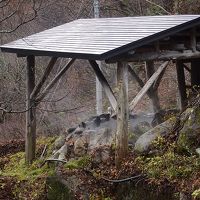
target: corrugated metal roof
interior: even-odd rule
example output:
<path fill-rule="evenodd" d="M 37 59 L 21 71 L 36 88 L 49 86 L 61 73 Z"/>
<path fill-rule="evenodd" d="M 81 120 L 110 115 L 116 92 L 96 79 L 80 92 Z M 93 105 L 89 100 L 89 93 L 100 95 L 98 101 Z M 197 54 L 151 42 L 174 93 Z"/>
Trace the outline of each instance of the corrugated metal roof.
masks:
<path fill-rule="evenodd" d="M 79 58 L 101 60 L 109 58 L 146 44 L 191 27 L 200 24 L 200 15 L 173 15 L 169 16 L 150 16 L 134 17 L 112 18 L 86 19 L 81 19 L 52 28 L 15 41 L 4 45 L 0 47 L 2 51 L 28 55 L 31 54 L 35 55 L 54 56 Z"/>

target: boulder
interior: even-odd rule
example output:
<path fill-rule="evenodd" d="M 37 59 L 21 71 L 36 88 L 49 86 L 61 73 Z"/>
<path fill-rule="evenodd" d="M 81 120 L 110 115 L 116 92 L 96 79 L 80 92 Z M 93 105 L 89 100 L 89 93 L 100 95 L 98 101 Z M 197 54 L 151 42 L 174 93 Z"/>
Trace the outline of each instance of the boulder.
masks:
<path fill-rule="evenodd" d="M 93 130 L 93 134 L 90 133 L 89 135 L 89 139 L 88 148 L 89 151 L 95 149 L 99 147 L 106 146 L 111 146 L 112 142 L 113 142 L 114 136 L 113 131 L 109 128 L 101 128 L 99 129 L 98 129 L 94 131 Z"/>
<path fill-rule="evenodd" d="M 62 134 L 55 140 L 54 145 L 55 150 L 56 149 L 60 149 L 65 143 L 66 139 L 66 135 L 64 134 Z"/>
<path fill-rule="evenodd" d="M 136 126 L 131 129 L 133 130 L 129 130 L 129 143 L 131 144 L 135 144 L 135 143 L 140 136 L 151 129 L 152 128 L 151 126 L 148 122 L 144 121 L 145 122 L 139 122 Z"/>
<path fill-rule="evenodd" d="M 82 137 L 77 138 L 75 142 L 74 143 L 74 155 L 80 157 L 78 156 L 82 156 L 86 154 L 87 153 L 87 149 L 88 143 L 87 138 L 86 136 L 82 136 Z"/>
<path fill-rule="evenodd" d="M 157 138 L 161 136 L 162 137 L 168 135 L 175 122 L 175 117 L 173 118 L 171 118 L 159 125 L 148 131 L 140 136 L 136 142 L 134 148 L 135 152 L 143 154 L 143 153 L 147 153 L 150 149 L 152 142 Z"/>
<path fill-rule="evenodd" d="M 177 143 L 180 151 L 181 150 L 186 151 L 190 153 L 193 153 L 200 143 L 200 108 L 198 107 L 193 107 L 191 110 L 191 108 L 186 110 L 182 115 L 181 120 L 183 127 L 180 131 L 179 133 L 179 137 Z"/>

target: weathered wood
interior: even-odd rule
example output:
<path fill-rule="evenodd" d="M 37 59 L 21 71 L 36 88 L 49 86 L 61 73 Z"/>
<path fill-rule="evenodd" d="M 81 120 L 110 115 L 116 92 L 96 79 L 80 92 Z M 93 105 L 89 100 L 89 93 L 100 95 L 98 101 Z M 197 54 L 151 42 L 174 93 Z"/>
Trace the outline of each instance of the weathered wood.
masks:
<path fill-rule="evenodd" d="M 161 60 L 163 61 L 176 60 L 180 60 L 196 58 L 200 58 L 200 51 L 196 51 L 194 52 L 190 50 L 187 50 L 183 52 L 177 51 L 171 51 L 153 52 L 137 53 L 130 55 L 124 55 L 115 59 L 110 59 L 106 60 L 106 63 L 116 63 L 117 61 L 118 60 L 130 62 L 150 61 L 153 60 L 153 61 L 157 60 L 157 61 Z"/>
<path fill-rule="evenodd" d="M 191 31 L 190 40 L 190 47 L 194 53 L 195 51 L 196 53 L 197 47 L 196 34 L 196 30 L 194 27 Z"/>
<path fill-rule="evenodd" d="M 54 66 L 57 60 L 57 57 L 52 57 L 46 69 L 45 70 L 43 75 L 38 83 L 35 87 L 31 94 L 31 98 L 36 97 L 39 93 L 44 83 L 48 77 Z"/>
<path fill-rule="evenodd" d="M 191 83 L 192 87 L 197 86 L 199 86 L 200 84 L 200 59 L 193 59 L 191 62 Z"/>
<path fill-rule="evenodd" d="M 179 97 L 180 106 L 179 104 L 180 110 L 182 110 L 186 107 L 187 103 L 187 99 L 186 88 L 185 79 L 184 68 L 183 61 L 176 61 L 177 78 L 178 85 Z"/>
<path fill-rule="evenodd" d="M 129 72 L 137 82 L 141 88 L 144 86 L 144 83 L 132 68 L 129 64 L 128 66 L 128 70 Z"/>
<path fill-rule="evenodd" d="M 152 102 L 153 110 L 154 113 L 158 113 L 160 110 L 159 98 L 158 95 L 157 88 L 152 87 L 155 85 L 153 85 L 149 88 L 148 93 L 150 98 Z M 146 77 L 148 81 L 155 72 L 154 66 L 154 62 L 153 61 L 149 61 L 145 63 Z M 162 73 L 164 71 L 163 69 Z M 162 76 L 157 76 L 160 77 Z M 158 81 L 158 78 L 157 79 Z"/>
<path fill-rule="evenodd" d="M 33 90 L 35 86 L 35 57 L 33 56 L 27 56 L 27 60 L 26 77 L 26 88 L 27 86 L 26 93 L 26 111 L 27 109 L 26 116 L 26 124 L 25 143 L 25 159 L 27 164 L 30 164 L 35 159 L 36 139 L 36 116 L 35 103 L 35 99 L 30 98 L 31 93 Z"/>
<path fill-rule="evenodd" d="M 117 106 L 117 102 L 113 92 L 111 88 L 103 74 L 98 65 L 96 61 L 92 60 L 89 60 L 89 62 L 94 71 L 102 86 L 105 91 L 106 94 L 108 98 L 113 109 L 116 110 Z"/>
<path fill-rule="evenodd" d="M 61 77 L 70 67 L 73 63 L 74 63 L 75 59 L 70 59 L 70 60 L 60 71 L 54 78 L 46 87 L 42 92 L 38 98 L 37 97 L 36 102 L 39 103 L 47 94 L 50 90 L 52 87 L 53 89 L 53 87 Z"/>
<path fill-rule="evenodd" d="M 153 89 L 156 90 L 157 90 L 165 73 L 166 69 L 167 68 L 165 68 L 158 77 L 155 81 L 153 85 Z"/>
<path fill-rule="evenodd" d="M 102 114 L 103 110 L 103 101 L 102 97 L 103 99 L 102 93 L 103 95 L 102 90 L 103 89 L 101 84 L 97 77 L 96 78 L 96 111 L 97 115 L 98 115 Z M 101 70 L 101 62 L 97 61 L 98 64 Z"/>
<path fill-rule="evenodd" d="M 158 69 L 151 77 L 146 83 L 144 86 L 133 100 L 130 104 L 129 107 L 130 110 L 133 110 L 138 103 L 144 95 L 148 90 L 149 90 L 150 86 L 151 88 L 154 82 L 162 72 L 167 66 L 169 62 L 167 61 L 163 63 Z"/>
<path fill-rule="evenodd" d="M 117 124 L 116 143 L 116 153 L 115 157 L 116 165 L 119 166 L 120 166 L 121 159 L 125 158 L 126 154 L 127 156 L 128 148 L 128 121 L 129 117 L 128 100 L 128 67 L 127 63 L 124 63 L 118 62 L 117 70 L 117 74 L 118 78 L 117 85 L 118 91 L 119 89 L 117 100 Z"/>
<path fill-rule="evenodd" d="M 191 73 L 191 69 L 187 66 L 184 64 L 183 63 L 184 69 L 185 69 L 190 73 Z"/>

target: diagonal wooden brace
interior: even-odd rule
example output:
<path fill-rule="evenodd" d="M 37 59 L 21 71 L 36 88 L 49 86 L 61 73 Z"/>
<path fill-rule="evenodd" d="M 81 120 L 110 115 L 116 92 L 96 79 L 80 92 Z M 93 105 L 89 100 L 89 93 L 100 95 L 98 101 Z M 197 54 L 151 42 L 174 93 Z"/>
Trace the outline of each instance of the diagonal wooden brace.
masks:
<path fill-rule="evenodd" d="M 107 96 L 113 109 L 116 110 L 117 106 L 117 102 L 113 92 L 109 84 L 103 74 L 98 65 L 96 61 L 92 60 L 89 60 L 89 62 L 95 73 L 103 88 L 104 89 Z"/>

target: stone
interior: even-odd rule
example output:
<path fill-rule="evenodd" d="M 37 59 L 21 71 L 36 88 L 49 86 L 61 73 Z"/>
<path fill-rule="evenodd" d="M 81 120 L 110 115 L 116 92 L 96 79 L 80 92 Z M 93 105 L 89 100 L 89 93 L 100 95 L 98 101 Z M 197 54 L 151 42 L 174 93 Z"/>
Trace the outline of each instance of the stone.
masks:
<path fill-rule="evenodd" d="M 85 129 L 84 127 L 78 127 L 74 130 L 73 134 L 82 134 Z"/>
<path fill-rule="evenodd" d="M 161 136 L 162 137 L 168 135 L 175 122 L 176 119 L 175 118 L 171 118 L 161 124 L 157 126 L 145 133 L 140 136 L 136 142 L 134 148 L 135 152 L 143 154 L 144 153 L 148 153 L 148 152 L 150 149 L 152 142 L 157 138 Z"/>
<path fill-rule="evenodd" d="M 66 135 L 64 134 L 62 134 L 55 140 L 54 145 L 55 150 L 56 149 L 60 149 L 65 143 L 66 139 Z"/>
<path fill-rule="evenodd" d="M 140 136 L 151 129 L 152 128 L 150 124 L 148 122 L 144 121 L 145 122 L 139 122 L 136 126 L 132 128 L 133 129 L 129 131 L 129 143 L 131 144 L 135 144 L 135 143 Z"/>
<path fill-rule="evenodd" d="M 86 154 L 87 152 L 87 150 L 88 142 L 86 137 L 83 136 L 79 138 L 74 142 L 74 155 L 80 157 L 78 156 L 82 156 Z"/>
<path fill-rule="evenodd" d="M 59 152 L 59 156 L 58 159 L 60 160 L 64 160 L 67 155 L 68 151 L 68 146 L 66 142 L 58 151 Z"/>
<path fill-rule="evenodd" d="M 97 129 L 94 133 L 94 130 L 92 135 L 91 133 L 89 136 L 89 140 L 88 149 L 90 150 L 103 146 L 111 146 L 112 142 L 113 142 L 114 136 L 113 131 L 112 133 L 111 129 L 107 128 L 99 128 L 101 129 Z"/>
<path fill-rule="evenodd" d="M 110 148 L 106 146 L 101 146 L 103 147 L 99 147 L 95 149 L 93 149 L 90 153 L 90 154 L 92 157 L 92 161 L 96 163 L 97 164 L 102 163 L 100 162 L 104 162 L 104 163 L 108 161 L 110 157 Z"/>
<path fill-rule="evenodd" d="M 200 148 L 198 148 L 195 150 L 198 155 L 200 156 Z"/>
<path fill-rule="evenodd" d="M 195 107 L 193 108 L 187 109 L 185 113 L 181 117 L 181 123 L 183 124 L 183 128 L 181 129 L 179 133 L 179 137 L 177 143 L 179 150 L 183 151 L 187 151 L 189 153 L 193 153 L 198 146 L 200 142 L 200 109 L 199 107 Z"/>

